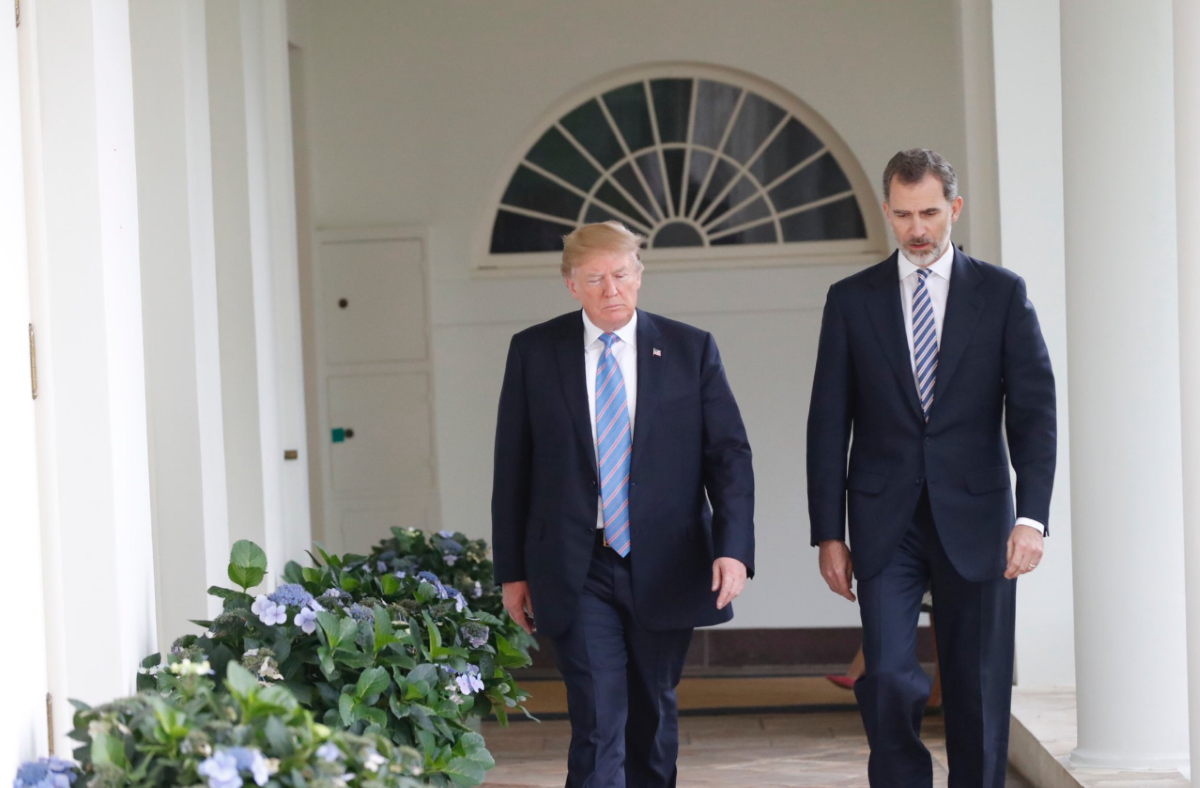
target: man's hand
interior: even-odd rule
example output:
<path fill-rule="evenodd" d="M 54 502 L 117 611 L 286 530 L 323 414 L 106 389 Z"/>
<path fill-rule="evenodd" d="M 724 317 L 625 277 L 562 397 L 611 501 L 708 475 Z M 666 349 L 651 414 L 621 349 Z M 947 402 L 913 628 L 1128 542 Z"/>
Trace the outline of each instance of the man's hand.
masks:
<path fill-rule="evenodd" d="M 852 564 L 850 551 L 845 542 L 838 540 L 826 540 L 819 543 L 819 565 L 821 574 L 833 592 L 853 602 L 857 599 L 851 590 L 852 572 Z"/>
<path fill-rule="evenodd" d="M 712 591 L 720 590 L 716 606 L 718 610 L 722 609 L 742 592 L 747 578 L 747 568 L 740 560 L 728 557 L 716 558 L 713 564 L 713 572 Z"/>
<path fill-rule="evenodd" d="M 527 582 L 523 581 L 502 583 L 502 596 L 503 606 L 513 620 L 528 634 L 532 634 L 535 628 L 532 604 Z"/>
<path fill-rule="evenodd" d="M 1009 580 L 1032 571 L 1042 560 L 1044 549 L 1044 536 L 1035 528 L 1022 524 L 1014 526 L 1010 535 L 1007 546 L 1007 554 L 1008 562 L 1004 577 Z"/>

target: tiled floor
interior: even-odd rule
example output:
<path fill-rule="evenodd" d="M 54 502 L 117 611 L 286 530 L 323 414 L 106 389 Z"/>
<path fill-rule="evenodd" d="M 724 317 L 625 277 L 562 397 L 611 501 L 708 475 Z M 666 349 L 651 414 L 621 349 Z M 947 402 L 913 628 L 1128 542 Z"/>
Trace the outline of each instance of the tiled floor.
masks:
<path fill-rule="evenodd" d="M 680 719 L 681 737 L 679 785 L 733 788 L 805 788 L 866 788 L 867 745 L 858 712 L 756 715 L 686 716 Z M 490 788 L 550 788 L 564 785 L 569 726 L 564 720 L 539 723 L 518 722 L 505 729 L 487 722 L 482 731 L 497 763 L 484 784 Z M 945 788 L 947 776 L 942 718 L 928 717 L 922 729 L 934 758 L 934 786 Z M 1010 771 L 1008 788 L 1030 788 L 1029 784 Z"/>

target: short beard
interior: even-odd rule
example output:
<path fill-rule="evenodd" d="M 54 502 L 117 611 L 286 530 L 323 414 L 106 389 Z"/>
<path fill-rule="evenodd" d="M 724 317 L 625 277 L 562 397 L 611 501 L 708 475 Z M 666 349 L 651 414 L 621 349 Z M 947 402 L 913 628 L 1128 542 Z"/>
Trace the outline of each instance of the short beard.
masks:
<path fill-rule="evenodd" d="M 939 259 L 944 253 L 949 242 L 950 235 L 948 231 L 946 235 L 933 245 L 931 249 L 923 254 L 917 254 L 915 257 L 906 249 L 904 245 L 900 245 L 900 250 L 903 255 L 909 262 L 918 267 L 926 267 Z"/>

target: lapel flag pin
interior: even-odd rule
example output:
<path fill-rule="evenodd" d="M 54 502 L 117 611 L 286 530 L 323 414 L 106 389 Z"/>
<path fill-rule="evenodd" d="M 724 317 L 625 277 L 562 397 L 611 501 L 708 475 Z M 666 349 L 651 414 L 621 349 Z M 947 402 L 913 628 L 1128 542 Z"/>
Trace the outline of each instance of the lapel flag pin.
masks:
<path fill-rule="evenodd" d="M 652 348 L 652 355 L 657 357 L 661 357 L 662 353 L 660 349 L 656 348 Z"/>

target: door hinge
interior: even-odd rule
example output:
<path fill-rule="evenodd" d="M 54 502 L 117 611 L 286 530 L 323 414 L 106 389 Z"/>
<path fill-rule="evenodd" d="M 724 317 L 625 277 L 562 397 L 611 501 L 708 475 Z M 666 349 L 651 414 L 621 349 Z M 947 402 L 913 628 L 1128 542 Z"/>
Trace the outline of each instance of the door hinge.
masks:
<path fill-rule="evenodd" d="M 54 715 L 52 694 L 48 692 L 46 695 L 46 706 L 48 734 L 48 754 L 53 757 L 54 754 L 55 739 L 54 732 Z"/>
<path fill-rule="evenodd" d="M 30 372 L 31 374 L 31 391 L 32 399 L 36 400 L 38 395 L 37 367 L 35 334 L 33 325 L 30 322 L 29 327 Z"/>
<path fill-rule="evenodd" d="M 14 0 L 15 8 L 15 26 L 19 28 L 20 22 L 20 0 Z"/>

